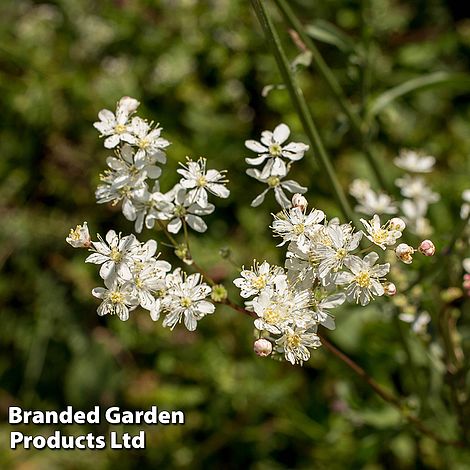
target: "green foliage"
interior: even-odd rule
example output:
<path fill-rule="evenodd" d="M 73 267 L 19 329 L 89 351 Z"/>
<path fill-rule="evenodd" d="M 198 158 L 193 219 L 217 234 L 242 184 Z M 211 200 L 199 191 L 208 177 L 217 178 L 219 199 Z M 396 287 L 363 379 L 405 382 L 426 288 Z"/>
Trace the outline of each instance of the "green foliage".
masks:
<path fill-rule="evenodd" d="M 146 452 L 18 451 L 0 450 L 0 468 L 184 468 L 317 469 L 442 468 L 465 469 L 469 459 L 464 450 L 443 447 L 413 430 L 403 418 L 322 347 L 302 369 L 255 356 L 252 352 L 252 321 L 222 306 L 192 334 L 178 327 L 173 333 L 152 322 L 145 311 L 135 312 L 125 325 L 114 318 L 98 318 L 90 290 L 101 283 L 93 266 L 83 265 L 84 253 L 65 245 L 68 229 L 86 219 L 92 231 L 104 234 L 110 227 L 130 234 L 134 226 L 122 217 L 118 208 L 95 205 L 94 190 L 107 155 L 92 125 L 99 109 L 110 108 L 124 94 L 141 100 L 144 114 L 161 123 L 171 145 L 161 185 L 167 188 L 175 181 L 174 170 L 186 155 L 207 157 L 215 168 L 228 170 L 232 198 L 218 202 L 206 235 L 191 237 L 194 258 L 235 297 L 233 265 L 219 255 L 220 248 L 229 247 L 236 265 L 249 264 L 254 257 L 279 262 L 282 256 L 268 228 L 275 205 L 271 195 L 258 210 L 248 204 L 263 188 L 245 174 L 243 141 L 284 120 L 299 140 L 306 139 L 285 89 L 274 89 L 263 99 L 263 87 L 282 81 L 248 2 L 239 0 L 121 1 L 57 0 L 48 4 L 22 0 L 1 3 L 0 48 L 1 125 L 0 246 L 0 408 L 3 414 L 11 403 L 28 408 L 61 409 L 69 404 L 84 408 L 98 405 L 140 409 L 155 404 L 168 409 L 184 409 L 186 426 L 149 428 Z M 468 187 L 470 168 L 470 101 L 467 87 L 451 86 L 462 75 L 467 85 L 470 50 L 468 19 L 452 18 L 446 1 L 418 2 L 371 0 L 362 15 L 357 1 L 291 2 L 360 115 L 371 114 L 371 148 L 391 180 L 395 175 L 391 161 L 400 147 L 420 148 L 437 156 L 438 166 L 430 181 L 443 198 L 431 215 L 438 249 L 448 244 L 459 210 L 461 191 Z M 337 317 L 338 330 L 330 336 L 382 384 L 403 394 L 424 420 L 449 439 L 458 434 L 449 388 L 443 379 L 442 343 L 438 338 L 440 292 L 449 287 L 460 287 L 459 256 L 446 260 L 446 276 L 425 284 L 432 321 L 431 348 L 402 325 L 416 369 L 411 369 L 392 312 L 385 303 L 366 309 L 344 308 Z M 330 152 L 344 189 L 354 177 L 370 175 L 362 153 L 325 84 L 310 65 L 296 73 Z M 341 214 L 313 152 L 307 154 L 292 176 L 309 188 L 308 199 L 331 216 Z M 450 303 L 452 318 L 458 319 L 460 344 L 467 357 L 470 352 L 469 300 Z M 273 7 L 272 13 L 291 61 L 300 53 Z M 7 442 L 11 428 L 3 422 L 0 427 L 1 442 Z M 159 231 L 145 231 L 140 238 L 164 240 Z M 170 249 L 160 244 L 164 257 L 178 264 Z M 468 247 L 458 243 L 458 254 L 469 256 Z M 49 433 L 47 428 L 28 427 L 29 432 Z M 84 433 L 84 428 L 66 429 L 67 433 Z M 470 381 L 467 360 L 463 380 Z"/>

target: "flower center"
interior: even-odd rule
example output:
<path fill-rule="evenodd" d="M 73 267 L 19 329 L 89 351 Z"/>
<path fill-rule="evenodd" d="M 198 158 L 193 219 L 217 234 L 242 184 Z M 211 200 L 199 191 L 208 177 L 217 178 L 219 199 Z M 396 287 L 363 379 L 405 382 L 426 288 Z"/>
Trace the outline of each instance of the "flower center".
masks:
<path fill-rule="evenodd" d="M 206 178 L 203 176 L 201 176 L 197 178 L 196 183 L 198 187 L 202 187 L 206 186 L 207 182 Z"/>
<path fill-rule="evenodd" d="M 336 258 L 339 260 L 341 260 L 345 258 L 347 254 L 347 250 L 343 248 L 341 248 L 337 250 L 336 254 Z"/>
<path fill-rule="evenodd" d="M 180 305 L 185 308 L 187 308 L 191 306 L 192 305 L 192 301 L 191 298 L 187 297 L 182 297 L 180 301 Z"/>
<path fill-rule="evenodd" d="M 282 148 L 279 144 L 275 143 L 269 146 L 269 152 L 272 156 L 276 157 L 279 157 L 282 153 Z"/>
<path fill-rule="evenodd" d="M 365 288 L 369 287 L 371 283 L 370 278 L 370 274 L 366 271 L 362 271 L 355 277 L 355 281 L 360 287 Z"/>
<path fill-rule="evenodd" d="M 117 291 L 116 291 L 109 293 L 109 300 L 114 304 L 120 303 L 124 303 L 124 295 L 121 293 Z"/>
<path fill-rule="evenodd" d="M 290 348 L 298 348 L 301 344 L 301 339 L 300 335 L 296 334 L 292 334 L 294 335 L 289 335 L 286 339 L 287 346 Z"/>
<path fill-rule="evenodd" d="M 281 318 L 281 316 L 278 311 L 271 308 L 269 308 L 264 311 L 263 317 L 264 321 L 270 324 L 274 324 L 278 323 Z"/>
<path fill-rule="evenodd" d="M 122 125 L 123 124 L 119 124 L 115 126 L 114 130 L 116 134 L 121 134 L 125 132 L 126 130 L 126 126 Z"/>
<path fill-rule="evenodd" d="M 117 262 L 121 260 L 122 256 L 122 255 L 116 247 L 113 247 L 109 256 L 112 261 Z"/>
<path fill-rule="evenodd" d="M 388 231 L 384 229 L 378 229 L 372 236 L 374 242 L 380 244 L 386 241 L 388 237 Z"/>
<path fill-rule="evenodd" d="M 274 176 L 270 176 L 267 180 L 267 184 L 272 188 L 278 186 L 280 182 L 280 180 L 278 177 Z"/>
<path fill-rule="evenodd" d="M 145 138 L 138 140 L 138 145 L 141 149 L 145 149 L 144 150 L 148 148 L 150 144 L 149 140 Z"/>
<path fill-rule="evenodd" d="M 304 233 L 305 229 L 305 225 L 301 223 L 299 224 L 294 225 L 293 230 L 295 234 L 299 235 L 303 233 Z"/>
<path fill-rule="evenodd" d="M 267 282 L 264 275 L 261 275 L 253 279 L 252 283 L 253 287 L 260 290 L 267 286 Z"/>
<path fill-rule="evenodd" d="M 175 215 L 177 215 L 179 217 L 184 217 L 186 213 L 186 211 L 185 207 L 181 205 L 177 205 L 175 208 Z"/>

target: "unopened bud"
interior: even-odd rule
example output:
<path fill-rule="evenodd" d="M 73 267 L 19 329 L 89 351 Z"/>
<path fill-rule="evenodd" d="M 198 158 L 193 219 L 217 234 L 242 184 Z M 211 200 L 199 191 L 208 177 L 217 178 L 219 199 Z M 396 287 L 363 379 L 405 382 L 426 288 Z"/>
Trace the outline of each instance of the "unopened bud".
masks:
<path fill-rule="evenodd" d="M 87 222 L 84 222 L 83 225 L 77 225 L 75 229 L 71 229 L 69 235 L 66 239 L 66 242 L 70 244 L 73 248 L 83 248 L 83 247 L 87 248 L 91 246 L 91 240 L 89 232 L 87 225 Z"/>
<path fill-rule="evenodd" d="M 265 357 L 270 355 L 272 351 L 272 343 L 266 339 L 262 338 L 258 339 L 254 343 L 253 347 L 254 351 L 258 356 Z"/>
<path fill-rule="evenodd" d="M 396 256 L 402 261 L 406 264 L 411 264 L 413 260 L 412 257 L 414 252 L 414 248 L 404 243 L 401 243 L 396 247 L 395 252 Z"/>
<path fill-rule="evenodd" d="M 403 232 L 406 226 L 405 222 L 400 218 L 399 217 L 395 217 L 389 220 L 389 230 L 394 230 L 398 231 Z"/>
<path fill-rule="evenodd" d="M 308 202 L 306 198 L 302 195 L 298 193 L 297 193 L 293 195 L 292 200 L 292 204 L 294 208 L 298 208 L 303 211 L 307 208 L 308 204 Z"/>
<path fill-rule="evenodd" d="M 463 288 L 470 291 L 470 274 L 465 274 L 463 277 Z"/>
<path fill-rule="evenodd" d="M 136 111 L 136 110 L 140 104 L 141 103 L 137 100 L 133 98 L 126 96 L 120 99 L 118 103 L 118 107 L 124 110 L 126 110 L 128 114 L 131 114 Z"/>
<path fill-rule="evenodd" d="M 434 255 L 436 250 L 435 246 L 431 240 L 423 240 L 418 248 L 419 252 L 426 256 L 432 256 Z"/>
<path fill-rule="evenodd" d="M 393 296 L 397 293 L 397 289 L 394 283 L 390 282 L 386 282 L 383 287 L 384 287 L 384 291 L 385 295 L 389 296 Z"/>
<path fill-rule="evenodd" d="M 226 288 L 223 285 L 219 284 L 212 287 L 211 298 L 214 302 L 223 302 L 227 299 L 228 295 Z"/>

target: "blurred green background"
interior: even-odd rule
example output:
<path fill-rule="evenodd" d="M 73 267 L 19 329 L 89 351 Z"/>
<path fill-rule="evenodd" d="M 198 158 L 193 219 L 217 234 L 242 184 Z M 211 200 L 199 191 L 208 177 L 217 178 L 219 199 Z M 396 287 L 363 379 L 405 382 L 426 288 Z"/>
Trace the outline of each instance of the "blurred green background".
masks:
<path fill-rule="evenodd" d="M 65 245 L 67 230 L 86 219 L 93 234 L 113 228 L 124 233 L 133 232 L 133 224 L 125 220 L 118 208 L 95 204 L 94 191 L 108 155 L 92 125 L 100 108 L 113 109 L 118 98 L 127 94 L 143 102 L 138 114 L 161 123 L 171 144 L 162 182 L 164 191 L 175 182 L 177 163 L 187 155 L 208 157 L 210 167 L 229 170 L 231 199 L 218 201 L 206 235 L 192 237 L 195 258 L 237 298 L 231 283 L 237 271 L 217 254 L 220 248 L 229 247 L 237 264 L 249 264 L 253 258 L 281 262 L 282 254 L 268 228 L 275 205 L 271 194 L 262 208 L 252 209 L 249 203 L 264 187 L 244 174 L 245 140 L 284 121 L 292 128 L 295 140 L 306 140 L 286 91 L 277 89 L 262 97 L 264 86 L 280 83 L 280 76 L 247 0 L 90 1 L 62 0 L 47 3 L 5 0 L 0 4 L 0 178 L 0 413 L 0 467 L 26 469 L 138 468 L 360 469 L 470 468 L 468 452 L 444 447 L 414 432 L 390 406 L 379 399 L 327 351 L 320 348 L 303 368 L 256 357 L 252 352 L 252 321 L 221 306 L 191 334 L 181 327 L 171 332 L 152 322 L 145 311 L 135 312 L 127 323 L 97 316 L 91 289 L 102 284 L 94 265 L 84 265 L 85 253 Z M 373 96 L 408 79 L 436 71 L 468 72 L 470 57 L 470 18 L 466 2 L 437 0 L 370 0 L 365 7 L 355 0 L 290 1 L 306 26 L 326 20 L 344 31 L 352 46 L 317 43 L 358 110 Z M 443 199 L 431 212 L 437 246 L 445 243 L 458 215 L 461 191 L 470 185 L 470 96 L 457 86 L 419 91 L 394 102 L 379 114 L 372 130 L 373 150 L 389 175 L 396 176 L 391 161 L 400 147 L 422 148 L 438 157 L 437 170 L 429 179 Z M 144 409 L 152 405 L 186 411 L 186 426 L 147 427 L 147 451 L 8 451 L 10 427 L 4 418 L 10 404 L 36 409 L 61 409 L 70 404 L 78 408 L 118 405 L 126 409 Z M 334 340 L 383 384 L 418 402 L 396 327 L 383 303 L 364 309 L 348 307 L 339 312 Z M 298 76 L 345 187 L 355 177 L 369 177 L 368 168 L 323 80 L 310 68 L 300 70 Z M 448 438 L 456 435 L 456 423 L 448 408 L 448 393 L 435 360 L 404 325 L 417 366 L 429 393 L 422 416 Z M 339 213 L 325 178 L 310 152 L 293 168 L 292 177 L 309 187 L 309 200 L 331 217 Z M 275 8 L 271 8 L 291 61 L 299 54 Z M 468 315 L 460 320 L 464 341 L 470 337 Z M 138 238 L 164 240 L 160 233 L 146 230 Z M 162 255 L 177 267 L 179 261 L 161 244 Z M 53 428 L 25 427 L 25 432 L 48 434 Z M 65 433 L 86 433 L 89 429 L 67 427 Z M 364 57 L 368 57 L 367 75 L 362 74 Z"/>

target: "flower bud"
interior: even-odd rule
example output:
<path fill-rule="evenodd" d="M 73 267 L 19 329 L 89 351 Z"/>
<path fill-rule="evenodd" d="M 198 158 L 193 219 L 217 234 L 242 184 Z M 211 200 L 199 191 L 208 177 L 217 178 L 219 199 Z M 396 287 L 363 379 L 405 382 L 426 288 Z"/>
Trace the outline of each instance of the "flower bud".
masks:
<path fill-rule="evenodd" d="M 69 235 L 66 239 L 66 242 L 70 244 L 73 248 L 83 248 L 83 247 L 87 248 L 91 246 L 91 239 L 87 225 L 87 222 L 83 222 L 83 226 L 77 225 L 75 229 L 71 229 Z"/>
<path fill-rule="evenodd" d="M 223 285 L 219 284 L 212 287 L 211 298 L 214 302 L 223 302 L 227 299 L 228 295 L 227 291 Z"/>
<path fill-rule="evenodd" d="M 140 104 L 140 102 L 133 98 L 126 96 L 120 99 L 118 103 L 118 107 L 124 110 L 129 114 L 131 114 L 136 111 L 136 110 Z"/>
<path fill-rule="evenodd" d="M 389 296 L 393 296 L 397 293 L 397 289 L 394 283 L 390 282 L 386 282 L 383 286 L 385 295 Z"/>
<path fill-rule="evenodd" d="M 302 195 L 298 193 L 297 193 L 293 195 L 292 200 L 292 204 L 294 208 L 298 208 L 303 211 L 307 208 L 308 204 L 308 202 L 306 198 Z"/>
<path fill-rule="evenodd" d="M 419 252 L 426 256 L 433 256 L 435 253 L 435 246 L 432 241 L 425 239 L 427 240 L 423 240 L 418 248 Z"/>
<path fill-rule="evenodd" d="M 466 290 L 470 290 L 470 274 L 465 274 L 463 277 L 463 288 Z"/>
<path fill-rule="evenodd" d="M 396 256 L 402 261 L 406 264 L 411 264 L 413 260 L 412 256 L 414 252 L 414 248 L 404 243 L 401 243 L 396 247 L 395 252 Z"/>
<path fill-rule="evenodd" d="M 400 218 L 399 217 L 395 217 L 389 220 L 389 230 L 394 230 L 398 231 L 403 232 L 406 226 L 405 222 Z"/>
<path fill-rule="evenodd" d="M 272 350 L 272 343 L 266 339 L 262 338 L 256 340 L 253 345 L 254 351 L 258 356 L 263 357 L 268 356 L 271 354 Z"/>

